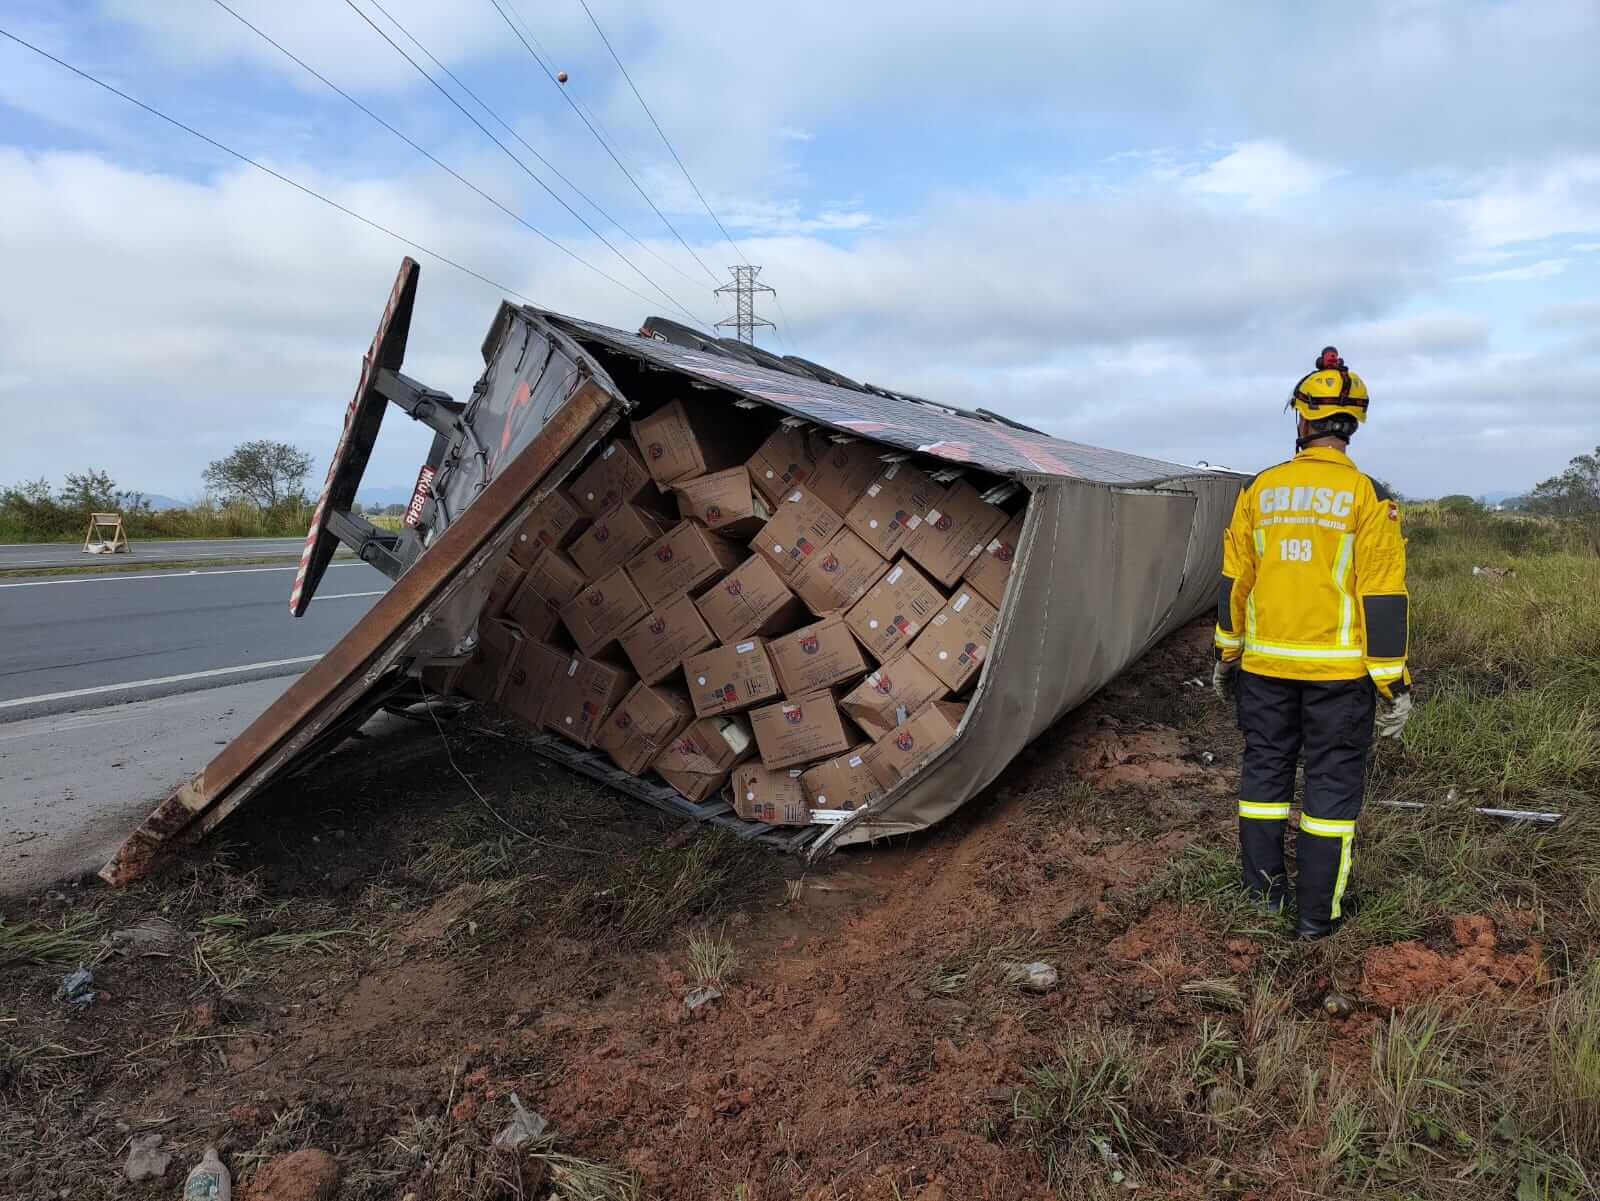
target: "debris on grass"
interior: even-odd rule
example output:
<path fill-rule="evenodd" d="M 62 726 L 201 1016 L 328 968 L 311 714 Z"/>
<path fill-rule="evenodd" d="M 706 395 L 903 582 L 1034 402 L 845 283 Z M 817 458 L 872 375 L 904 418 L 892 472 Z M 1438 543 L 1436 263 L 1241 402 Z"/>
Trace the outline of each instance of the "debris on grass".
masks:
<path fill-rule="evenodd" d="M 1006 961 L 999 964 L 1005 983 L 1028 992 L 1043 993 L 1052 991 L 1058 986 L 1058 972 L 1053 965 L 1040 961 L 1026 963 Z"/>

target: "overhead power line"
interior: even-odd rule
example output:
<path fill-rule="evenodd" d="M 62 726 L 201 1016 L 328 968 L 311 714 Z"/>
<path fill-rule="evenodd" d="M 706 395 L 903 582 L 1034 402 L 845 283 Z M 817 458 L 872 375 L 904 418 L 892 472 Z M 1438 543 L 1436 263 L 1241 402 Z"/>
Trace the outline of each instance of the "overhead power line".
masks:
<path fill-rule="evenodd" d="M 579 0 L 593 27 L 681 172 L 730 247 L 734 250 L 741 264 L 748 264 L 749 260 L 734 240 L 720 218 L 712 208 L 621 60 L 609 38 L 595 16 L 586 0 Z M 789 324 L 780 300 L 774 293 L 774 299 L 778 304 L 779 314 L 785 325 Z M 773 328 L 782 343 L 787 344 L 781 329 L 774 324 Z"/>
<path fill-rule="evenodd" d="M 407 135 L 330 80 L 249 21 L 222 0 L 212 1 L 254 33 L 386 129 L 482 198 L 548 243 L 610 282 L 649 304 L 654 301 L 578 255 L 453 169 Z"/>
<path fill-rule="evenodd" d="M 690 283 L 696 282 L 679 267 L 659 254 L 608 212 L 591 196 L 586 193 L 525 138 L 492 107 L 472 90 L 465 82 L 440 60 L 388 11 L 379 0 L 371 0 L 372 5 L 402 33 L 408 40 L 464 93 L 519 143 L 550 172 L 605 220 L 646 253 Z"/>
<path fill-rule="evenodd" d="M 678 310 L 698 324 L 705 325 L 703 320 L 692 313 L 624 254 L 551 187 L 431 75 L 380 27 L 352 0 L 345 0 L 346 5 L 359 16 L 403 58 L 524 172 L 615 255 Z M 404 28 L 389 15 L 389 20 L 404 32 Z"/>
<path fill-rule="evenodd" d="M 313 189 L 269 167 L 125 92 L 107 82 L 0 27 L 0 35 L 178 129 L 204 142 L 227 155 L 260 171 L 420 253 L 457 270 L 501 292 L 518 298 L 538 307 L 544 307 L 540 302 L 457 261 L 381 224 Z"/>
<path fill-rule="evenodd" d="M 609 156 L 677 240 L 714 282 L 718 279 L 646 191 L 563 87 L 562 95 Z M 510 17 L 500 0 L 489 0 L 502 19 L 551 81 L 560 87 L 559 82 Z"/>

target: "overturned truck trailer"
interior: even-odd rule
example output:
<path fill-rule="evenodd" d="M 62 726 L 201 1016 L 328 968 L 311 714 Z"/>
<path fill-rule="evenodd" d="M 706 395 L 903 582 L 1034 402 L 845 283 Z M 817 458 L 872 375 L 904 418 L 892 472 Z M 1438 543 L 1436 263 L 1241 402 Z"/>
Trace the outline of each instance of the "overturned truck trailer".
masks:
<path fill-rule="evenodd" d="M 987 785 L 1021 749 L 1172 629 L 1202 613 L 1214 600 L 1222 533 L 1240 478 L 1062 441 L 984 411 L 970 412 L 851 380 L 814 363 L 700 335 L 656 317 L 635 334 L 503 302 L 483 343 L 484 373 L 462 402 L 401 372 L 420 269 L 405 259 L 364 363 L 295 580 L 290 609 L 303 614 L 341 543 L 395 581 L 349 633 L 196 776 L 180 785 L 127 839 L 101 874 L 113 884 L 133 880 L 271 785 L 307 769 L 377 712 L 459 694 L 492 704 L 525 727 L 528 751 L 605 781 L 650 804 L 807 855 L 936 824 Z M 390 403 L 435 432 L 400 529 L 380 529 L 352 511 L 358 485 Z"/>

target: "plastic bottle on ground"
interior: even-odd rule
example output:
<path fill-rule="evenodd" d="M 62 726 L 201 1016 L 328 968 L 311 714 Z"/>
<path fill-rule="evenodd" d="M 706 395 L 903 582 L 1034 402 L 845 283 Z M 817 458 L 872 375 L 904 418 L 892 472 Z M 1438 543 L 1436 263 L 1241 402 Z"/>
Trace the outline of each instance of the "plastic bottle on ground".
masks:
<path fill-rule="evenodd" d="M 183 1201 L 231 1201 L 231 1177 L 227 1168 L 221 1161 L 215 1146 L 207 1146 L 201 1161 L 189 1173 L 183 1192 Z"/>

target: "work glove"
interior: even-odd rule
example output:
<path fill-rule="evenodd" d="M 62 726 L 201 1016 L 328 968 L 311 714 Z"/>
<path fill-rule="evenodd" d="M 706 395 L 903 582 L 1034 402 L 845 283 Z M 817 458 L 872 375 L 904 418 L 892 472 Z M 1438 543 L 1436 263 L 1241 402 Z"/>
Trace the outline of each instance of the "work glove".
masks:
<path fill-rule="evenodd" d="M 1377 715 L 1375 723 L 1379 736 L 1398 740 L 1411 715 L 1413 704 L 1413 697 L 1408 691 L 1390 698 Z"/>
<path fill-rule="evenodd" d="M 1232 701 L 1236 683 L 1236 675 L 1241 663 L 1240 658 L 1228 659 L 1219 658 L 1214 665 L 1212 675 L 1212 688 L 1219 700 L 1228 703 Z"/>

